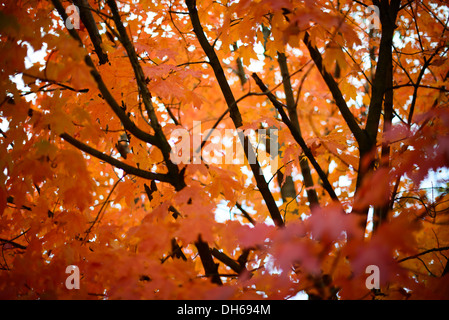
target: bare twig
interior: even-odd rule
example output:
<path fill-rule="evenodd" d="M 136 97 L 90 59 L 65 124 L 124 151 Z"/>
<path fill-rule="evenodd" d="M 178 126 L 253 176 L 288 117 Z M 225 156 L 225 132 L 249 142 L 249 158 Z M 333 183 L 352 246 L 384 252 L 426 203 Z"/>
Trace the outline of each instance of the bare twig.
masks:
<path fill-rule="evenodd" d="M 104 212 L 104 209 L 109 202 L 109 200 L 112 194 L 117 186 L 123 179 L 127 174 L 126 172 L 122 177 L 117 180 L 112 187 L 108 195 L 99 210 L 94 220 L 86 231 L 85 234 L 86 234 L 84 239 L 83 242 L 84 243 L 88 241 L 89 235 L 94 225 L 98 222 L 99 222 L 101 213 Z"/>
<path fill-rule="evenodd" d="M 397 260 L 400 263 L 408 260 L 417 258 L 423 255 L 433 252 L 439 252 L 447 250 L 449 250 L 449 246 L 445 246 L 447 247 L 434 248 L 427 250 L 424 251 L 420 253 L 410 256 Z"/>

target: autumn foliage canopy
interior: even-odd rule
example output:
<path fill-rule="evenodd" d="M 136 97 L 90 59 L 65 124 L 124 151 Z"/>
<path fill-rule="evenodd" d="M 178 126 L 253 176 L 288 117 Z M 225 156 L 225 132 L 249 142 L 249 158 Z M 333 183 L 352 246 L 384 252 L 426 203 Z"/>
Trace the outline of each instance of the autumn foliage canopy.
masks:
<path fill-rule="evenodd" d="M 449 9 L 445 0 L 169 0 L 165 1 L 93 0 L 0 1 L 0 299 L 285 299 L 302 296 L 312 299 L 449 299 L 449 185 L 443 174 L 449 163 Z M 67 266 L 79 268 L 79 289 L 66 287 Z M 369 285 L 372 267 L 379 271 L 374 287 Z M 176 161 L 182 152 L 184 161 Z"/>

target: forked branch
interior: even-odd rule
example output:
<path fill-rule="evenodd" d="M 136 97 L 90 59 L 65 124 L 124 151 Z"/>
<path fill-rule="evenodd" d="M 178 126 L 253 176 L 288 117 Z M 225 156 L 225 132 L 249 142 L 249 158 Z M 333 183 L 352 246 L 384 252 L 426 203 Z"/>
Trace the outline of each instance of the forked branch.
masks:
<path fill-rule="evenodd" d="M 304 153 L 309 160 L 323 182 L 323 186 L 333 200 L 339 201 L 337 196 L 325 173 L 319 165 L 316 160 L 311 151 L 308 147 L 301 135 L 292 123 L 285 112 L 282 105 L 276 98 L 268 89 L 256 73 L 253 73 L 252 76 L 263 93 L 264 91 L 268 98 L 278 111 L 281 116 L 282 120 L 288 127 L 293 137 L 303 150 Z"/>
<path fill-rule="evenodd" d="M 195 0 L 186 0 L 186 4 L 188 8 L 191 21 L 195 34 L 203 50 L 206 54 L 212 67 L 216 78 L 224 97 L 228 107 L 230 115 L 235 127 L 238 128 L 243 125 L 242 118 L 236 100 L 228 83 L 222 67 L 217 55 L 213 47 L 208 41 L 201 24 L 199 18 Z M 283 226 L 284 224 L 282 217 L 272 194 L 264 177 L 260 166 L 257 160 L 253 161 L 256 157 L 247 136 L 241 134 L 240 137 L 247 159 L 251 159 L 250 166 L 256 181 L 257 186 L 266 204 L 272 219 L 277 226 Z"/>

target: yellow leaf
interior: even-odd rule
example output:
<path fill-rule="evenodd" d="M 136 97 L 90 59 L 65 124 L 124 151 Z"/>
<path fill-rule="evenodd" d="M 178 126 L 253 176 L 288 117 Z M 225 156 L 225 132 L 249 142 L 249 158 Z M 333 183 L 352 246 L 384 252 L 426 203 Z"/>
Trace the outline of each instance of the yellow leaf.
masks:
<path fill-rule="evenodd" d="M 102 42 L 100 45 L 104 52 L 108 53 L 109 52 L 114 50 L 114 48 L 110 45 L 108 43 Z"/>

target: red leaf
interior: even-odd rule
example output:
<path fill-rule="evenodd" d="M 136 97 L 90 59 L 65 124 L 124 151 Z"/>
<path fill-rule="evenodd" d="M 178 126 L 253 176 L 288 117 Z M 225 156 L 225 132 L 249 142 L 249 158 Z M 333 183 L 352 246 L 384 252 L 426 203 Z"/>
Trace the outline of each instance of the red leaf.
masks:
<path fill-rule="evenodd" d="M 282 229 L 278 230 L 278 231 L 273 239 L 273 245 L 269 251 L 275 259 L 276 263 L 283 271 L 287 271 L 294 265 L 299 263 L 302 269 L 307 272 L 313 274 L 318 274 L 320 270 L 320 265 L 319 260 L 314 249 L 314 244 L 306 235 L 303 223 L 299 222 L 297 223 L 292 223 Z"/>
<path fill-rule="evenodd" d="M 390 174 L 388 168 L 380 168 L 371 175 L 367 175 L 363 181 L 362 185 L 357 193 L 355 200 L 354 207 L 356 209 L 362 209 L 370 205 L 382 206 L 388 203 L 390 194 L 389 181 L 390 183 Z"/>
<path fill-rule="evenodd" d="M 356 216 L 349 214 L 345 214 L 343 210 L 339 204 L 335 203 L 326 207 L 321 207 L 313 210 L 310 218 L 306 220 L 307 229 L 311 232 L 313 238 L 326 243 L 339 240 L 346 235 L 348 237 L 359 236 L 361 231 L 358 225 L 358 220 Z"/>
<path fill-rule="evenodd" d="M 255 247 L 255 246 L 263 244 L 266 240 L 271 238 L 271 236 L 276 229 L 274 226 L 270 226 L 266 224 L 262 223 L 258 223 L 255 227 L 251 227 L 246 225 L 242 227 L 242 231 L 238 236 L 241 246 L 245 248 Z M 243 231 L 245 229 L 247 231 Z"/>

